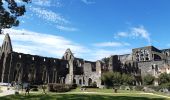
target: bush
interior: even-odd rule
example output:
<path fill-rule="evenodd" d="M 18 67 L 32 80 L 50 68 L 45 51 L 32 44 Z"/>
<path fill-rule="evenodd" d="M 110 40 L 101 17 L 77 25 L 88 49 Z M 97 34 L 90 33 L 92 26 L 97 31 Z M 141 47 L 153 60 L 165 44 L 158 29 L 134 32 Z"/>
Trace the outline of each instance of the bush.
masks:
<path fill-rule="evenodd" d="M 135 90 L 138 91 L 142 91 L 144 87 L 142 86 L 135 86 Z"/>
<path fill-rule="evenodd" d="M 162 89 L 162 86 L 149 86 L 148 88 L 154 89 L 153 90 L 158 92 L 158 91 Z"/>
<path fill-rule="evenodd" d="M 48 90 L 52 92 L 68 92 L 69 91 L 73 88 L 75 88 L 71 85 L 67 84 L 60 84 L 50 83 L 52 84 L 48 84 Z"/>
<path fill-rule="evenodd" d="M 38 88 L 32 88 L 31 91 L 38 91 Z"/>
<path fill-rule="evenodd" d="M 77 84 L 72 84 L 71 89 L 76 89 L 77 88 Z"/>
<path fill-rule="evenodd" d="M 125 87 L 125 85 L 121 85 L 120 88 L 121 90 L 125 90 L 126 85 Z"/>
<path fill-rule="evenodd" d="M 33 88 L 38 88 L 38 86 L 36 85 L 30 85 L 31 90 Z"/>
<path fill-rule="evenodd" d="M 83 86 L 80 88 L 99 88 L 96 86 Z"/>
<path fill-rule="evenodd" d="M 149 74 L 147 74 L 147 75 L 143 77 L 143 81 L 145 85 L 152 85 L 154 81 L 155 77 Z"/>

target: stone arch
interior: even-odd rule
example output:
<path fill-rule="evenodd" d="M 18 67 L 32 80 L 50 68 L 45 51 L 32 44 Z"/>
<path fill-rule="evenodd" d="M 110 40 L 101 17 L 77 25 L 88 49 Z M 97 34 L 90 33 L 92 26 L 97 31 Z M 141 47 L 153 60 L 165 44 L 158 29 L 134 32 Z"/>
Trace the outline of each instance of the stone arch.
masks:
<path fill-rule="evenodd" d="M 154 60 L 161 60 L 161 57 L 159 55 L 155 54 L 154 55 Z"/>
<path fill-rule="evenodd" d="M 82 80 L 80 78 L 79 80 L 79 84 L 81 85 L 82 84 Z"/>
<path fill-rule="evenodd" d="M 53 70 L 52 82 L 55 83 L 57 82 L 57 70 L 55 66 L 54 65 Z"/>
<path fill-rule="evenodd" d="M 83 84 L 85 84 L 85 80 L 83 76 Z"/>
<path fill-rule="evenodd" d="M 168 56 L 169 56 L 169 52 L 166 52 L 165 55 Z"/>
<path fill-rule="evenodd" d="M 47 67 L 44 65 L 43 64 L 42 71 L 42 78 L 41 76 L 42 82 L 45 82 L 46 84 L 47 80 Z"/>
<path fill-rule="evenodd" d="M 73 84 L 76 84 L 76 79 L 73 79 Z"/>
<path fill-rule="evenodd" d="M 0 63 L 0 79 L 2 77 L 3 65 L 5 55 L 4 51 L 1 56 Z"/>
<path fill-rule="evenodd" d="M 36 71 L 35 66 L 36 65 L 32 64 L 29 69 L 28 72 L 28 80 L 29 82 L 33 82 L 34 81 L 36 76 Z"/>
<path fill-rule="evenodd" d="M 90 77 L 88 80 L 88 86 L 92 85 L 92 79 Z"/>
<path fill-rule="evenodd" d="M 17 63 L 14 71 L 14 81 L 16 82 L 21 81 L 21 80 L 22 75 L 21 77 L 22 72 L 21 74 L 22 68 L 21 67 L 21 63 Z"/>

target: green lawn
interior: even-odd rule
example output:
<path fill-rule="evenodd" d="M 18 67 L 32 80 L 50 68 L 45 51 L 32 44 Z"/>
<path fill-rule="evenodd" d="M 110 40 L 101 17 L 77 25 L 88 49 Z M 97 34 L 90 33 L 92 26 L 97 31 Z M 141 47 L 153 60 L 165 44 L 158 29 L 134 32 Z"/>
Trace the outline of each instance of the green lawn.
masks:
<path fill-rule="evenodd" d="M 94 88 L 89 88 L 84 91 L 80 90 L 80 88 L 76 88 L 78 89 L 74 89 L 70 92 L 96 92 L 109 93 L 114 93 L 114 90 L 112 89 L 108 89 Z M 120 89 L 116 92 L 121 93 L 142 93 L 142 91 L 126 90 L 120 90 Z"/>
<path fill-rule="evenodd" d="M 29 96 L 19 95 L 13 95 L 2 97 L 0 97 L 0 100 L 169 100 L 167 99 L 156 97 L 150 97 L 147 95 L 135 95 L 137 96 L 129 95 L 103 95 L 87 94 L 46 94 L 48 95 L 40 94 L 30 94 Z"/>
<path fill-rule="evenodd" d="M 1 97 L 0 96 L 0 100 L 169 100 L 169 99 L 154 95 L 148 94 L 144 94 L 143 92 L 133 91 L 118 90 L 118 93 L 113 93 L 113 90 L 111 89 L 88 89 L 85 91 L 81 91 L 79 87 L 78 89 L 72 90 L 71 92 L 61 93 L 57 93 L 47 92 L 47 94 L 46 95 L 42 93 L 42 91 L 37 92 L 33 93 L 33 92 L 28 96 L 23 95 L 25 94 L 16 95 L 12 95 Z M 84 93 L 85 92 L 87 93 Z"/>

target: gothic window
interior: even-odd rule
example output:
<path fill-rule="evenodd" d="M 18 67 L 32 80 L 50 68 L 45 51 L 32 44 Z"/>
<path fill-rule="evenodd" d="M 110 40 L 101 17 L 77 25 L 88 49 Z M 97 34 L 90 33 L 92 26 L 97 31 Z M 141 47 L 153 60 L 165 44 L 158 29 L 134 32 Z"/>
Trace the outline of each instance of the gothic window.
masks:
<path fill-rule="evenodd" d="M 44 59 L 44 63 L 46 61 L 45 57 Z"/>
<path fill-rule="evenodd" d="M 73 83 L 76 84 L 76 79 L 73 79 Z"/>
<path fill-rule="evenodd" d="M 88 86 L 91 86 L 92 84 L 92 79 L 90 77 L 88 80 Z"/>
<path fill-rule="evenodd" d="M 96 70 L 96 66 L 92 65 L 91 68 L 92 66 L 92 72 L 95 72 Z"/>
<path fill-rule="evenodd" d="M 32 57 L 33 62 L 34 61 L 34 57 Z"/>
<path fill-rule="evenodd" d="M 19 58 L 21 58 L 21 55 L 19 55 Z"/>
<path fill-rule="evenodd" d="M 70 60 L 72 56 L 70 54 Z"/>
<path fill-rule="evenodd" d="M 81 85 L 82 84 L 82 80 L 80 78 L 79 80 L 79 84 Z"/>
<path fill-rule="evenodd" d="M 19 63 L 17 63 L 16 66 L 14 73 L 14 81 L 21 81 L 21 64 Z"/>
<path fill-rule="evenodd" d="M 47 71 L 46 66 L 43 66 L 42 71 L 42 81 L 45 82 L 47 77 Z"/>
<path fill-rule="evenodd" d="M 167 55 L 165 56 L 169 56 L 169 52 L 164 53 Z"/>
<path fill-rule="evenodd" d="M 33 65 L 31 65 L 29 70 L 28 77 L 28 81 L 30 81 L 30 82 L 34 80 L 35 78 L 35 66 Z"/>
<path fill-rule="evenodd" d="M 83 76 L 83 84 L 85 84 L 85 80 Z"/>
<path fill-rule="evenodd" d="M 149 55 L 149 54 L 148 50 L 144 50 L 142 49 L 136 52 L 136 61 L 145 61 L 150 60 Z"/>

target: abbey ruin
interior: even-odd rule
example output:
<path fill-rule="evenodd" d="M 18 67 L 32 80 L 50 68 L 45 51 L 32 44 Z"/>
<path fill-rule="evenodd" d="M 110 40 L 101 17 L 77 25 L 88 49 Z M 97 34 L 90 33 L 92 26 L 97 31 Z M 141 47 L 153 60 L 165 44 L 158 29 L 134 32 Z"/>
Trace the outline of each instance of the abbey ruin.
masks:
<path fill-rule="evenodd" d="M 135 85 L 139 85 L 142 84 L 141 76 L 145 75 L 149 73 L 156 77 L 161 73 L 165 72 L 169 73 L 170 71 L 169 67 L 170 61 L 170 49 L 168 49 L 160 50 L 152 46 L 143 47 L 139 48 L 133 49 L 131 54 L 121 55 L 113 55 L 107 58 L 102 59 L 95 62 L 85 60 L 80 58 L 76 58 L 73 54 L 70 49 L 67 49 L 62 58 L 61 59 L 48 57 L 44 57 L 36 55 L 26 54 L 20 53 L 13 51 L 11 42 L 10 37 L 7 33 L 6 35 L 2 45 L 0 49 L 0 81 L 2 82 L 9 83 L 13 81 L 20 82 L 28 82 L 37 84 L 50 83 L 59 83 L 68 84 L 75 83 L 79 85 L 85 86 L 89 86 L 90 85 L 94 82 L 96 83 L 98 87 L 102 87 L 103 83 L 100 78 L 102 74 L 103 73 L 109 71 L 117 71 L 123 73 L 127 73 L 133 75 L 136 79 Z"/>

